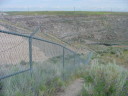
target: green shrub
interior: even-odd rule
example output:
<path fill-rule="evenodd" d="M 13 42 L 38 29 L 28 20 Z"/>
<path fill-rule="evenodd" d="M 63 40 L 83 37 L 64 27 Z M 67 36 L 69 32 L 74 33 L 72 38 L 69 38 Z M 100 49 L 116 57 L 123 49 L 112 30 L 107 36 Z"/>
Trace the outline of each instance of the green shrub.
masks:
<path fill-rule="evenodd" d="M 85 81 L 84 87 L 82 92 L 82 96 L 127 96 L 128 94 L 128 71 L 122 67 L 119 66 L 115 64 L 108 64 L 104 65 L 102 64 L 98 64 L 98 62 L 96 63 L 91 65 L 90 68 L 87 69 L 84 76 L 83 77 Z"/>
<path fill-rule="evenodd" d="M 34 95 L 39 96 L 54 96 L 53 93 L 55 93 L 57 89 L 61 88 L 62 84 L 63 86 L 63 81 L 60 79 L 61 75 L 61 68 L 60 71 L 58 65 L 45 62 L 46 63 L 42 63 L 34 64 L 33 65 L 32 77 L 30 73 L 31 72 L 25 72 L 11 77 L 3 80 L 2 83 L 3 96 L 36 96 Z M 13 68 L 13 69 L 9 71 L 12 72 L 15 70 L 19 70 L 21 68 L 17 69 L 19 68 Z M 1 93 L 0 96 L 2 96 Z M 48 83 L 49 80 L 49 85 Z"/>

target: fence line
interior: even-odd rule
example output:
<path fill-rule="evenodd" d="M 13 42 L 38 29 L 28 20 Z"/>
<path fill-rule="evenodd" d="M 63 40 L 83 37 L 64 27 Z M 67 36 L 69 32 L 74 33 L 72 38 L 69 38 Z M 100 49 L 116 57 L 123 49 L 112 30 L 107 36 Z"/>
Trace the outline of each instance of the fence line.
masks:
<path fill-rule="evenodd" d="M 49 43 L 54 44 L 63 48 L 63 68 L 64 66 L 64 49 L 68 50 L 73 53 L 76 54 L 78 54 L 73 51 L 69 49 L 64 46 L 50 41 L 39 38 L 33 36 L 35 33 L 35 31 L 33 35 L 33 32 L 30 36 L 25 34 L 26 35 L 13 32 L 10 32 L 2 30 L 0 30 L 0 33 L 12 34 L 13 35 L 25 37 L 29 38 L 29 57 L 30 69 L 28 69 L 24 71 L 18 72 L 14 74 L 9 75 L 1 77 L 0 78 L 1 79 L 3 79 L 7 77 L 13 76 L 20 73 L 28 71 L 32 69 L 32 41 L 33 39 L 45 42 Z M 93 53 L 90 53 L 89 57 L 87 60 L 86 64 L 89 63 L 91 56 L 90 55 Z M 74 54 L 74 56 L 75 56 L 75 55 Z"/>
<path fill-rule="evenodd" d="M 7 55 L 3 54 L 6 55 L 3 57 L 7 59 L 6 60 L 2 62 L 0 66 L 1 66 L 5 66 L 0 68 L 0 72 L 2 71 L 1 70 L 7 71 L 12 69 L 9 68 L 15 67 L 18 68 L 18 71 L 16 72 L 13 71 L 12 73 L 9 72 L 6 74 L 1 75 L 1 72 L 0 74 L 0 80 L 2 80 L 16 75 L 30 71 L 30 74 L 31 78 L 35 78 L 32 76 L 34 75 L 33 73 L 35 69 L 35 66 L 40 66 L 40 62 L 42 67 L 43 66 L 41 70 L 43 70 L 44 65 L 47 68 L 50 68 L 47 70 L 45 69 L 44 71 L 49 71 L 45 73 L 47 74 L 51 74 L 49 70 L 53 70 L 53 73 L 55 70 L 59 70 L 60 73 L 56 73 L 64 80 L 68 80 L 72 74 L 74 74 L 77 69 L 78 68 L 79 68 L 81 63 L 84 64 L 88 64 L 90 61 L 92 56 L 92 52 L 89 53 L 86 60 L 82 59 L 79 54 L 71 50 L 60 44 L 46 40 L 40 38 L 34 37 L 34 34 L 37 32 L 33 32 L 33 33 L 29 35 L 12 32 L 4 31 L 5 30 L 0 30 L 0 33 L 2 33 L 0 36 L 0 39 L 3 33 L 4 35 L 2 36 L 6 36 L 1 40 L 8 39 L 8 38 L 10 35 L 13 36 L 24 37 L 26 41 L 27 38 L 27 42 L 24 41 L 24 39 L 18 38 L 19 39 L 25 42 L 26 45 L 19 45 L 19 43 L 17 44 L 18 48 L 11 47 L 11 48 L 7 54 Z M 17 57 L 21 62 L 20 63 L 22 64 L 21 66 L 13 64 L 13 63 L 20 64 L 17 62 L 19 62 L 18 60 L 14 62 L 12 60 L 14 59 L 11 59 L 15 54 L 13 52 L 11 55 L 11 49 L 15 48 L 14 49 L 13 51 L 15 52 L 15 50 L 19 52 L 21 49 L 20 48 L 24 47 L 24 46 L 26 47 L 22 49 L 27 51 L 23 52 L 26 54 L 26 58 L 25 56 Z M 5 57 L 9 54 L 10 54 L 10 56 L 11 61 L 9 62 L 7 57 Z M 9 38 L 9 43 L 12 44 L 15 42 Z M 28 60 L 28 65 L 24 65 Z M 27 60 L 26 62 L 21 60 L 23 59 Z M 21 54 L 17 53 L 19 55 L 23 55 L 21 51 Z M 11 67 L 10 67 L 9 63 L 11 63 Z M 37 46 L 35 49 L 34 45 Z M 7 43 L 8 45 L 8 42 L 4 42 Z M 1 44 L 3 43 L 1 42 L 0 42 Z M 44 64 L 41 63 L 44 62 Z M 55 75 L 56 76 L 54 73 L 53 76 Z M 41 79 L 41 77 L 38 78 Z M 5 35 L 8 34 L 7 36 Z M 16 37 L 11 37 L 14 38 Z M 23 57 L 25 58 L 20 58 Z M 59 67 L 54 67 L 57 66 Z M 51 77 L 46 77 L 49 78 Z M 2 47 L 4 47 L 3 45 Z M 44 59 L 45 58 L 47 59 Z M 49 63 L 50 62 L 52 63 Z M 3 62 L 3 65 L 2 64 Z M 48 67 L 49 66 L 51 67 Z"/>

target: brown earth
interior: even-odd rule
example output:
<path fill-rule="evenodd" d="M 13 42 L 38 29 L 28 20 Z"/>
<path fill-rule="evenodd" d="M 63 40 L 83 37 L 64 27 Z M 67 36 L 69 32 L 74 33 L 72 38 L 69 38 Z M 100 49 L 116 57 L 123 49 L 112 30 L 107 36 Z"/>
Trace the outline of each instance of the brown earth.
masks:
<path fill-rule="evenodd" d="M 29 49 L 28 51 L 29 47 L 28 40 L 25 38 L 17 36 L 7 34 L 1 33 L 0 34 L 0 64 L 19 64 L 22 60 L 28 62 L 29 60 Z M 33 52 L 33 61 L 43 61 L 47 59 L 47 58 L 43 52 L 41 51 L 40 50 L 38 47 L 34 46 L 32 46 Z"/>

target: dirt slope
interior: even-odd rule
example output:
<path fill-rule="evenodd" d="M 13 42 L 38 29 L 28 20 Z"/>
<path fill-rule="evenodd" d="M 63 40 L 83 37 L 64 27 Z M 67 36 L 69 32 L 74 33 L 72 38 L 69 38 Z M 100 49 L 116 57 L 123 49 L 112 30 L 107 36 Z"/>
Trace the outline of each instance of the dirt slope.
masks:
<path fill-rule="evenodd" d="M 25 38 L 17 36 L 7 34 L 1 33 L 0 34 L 0 64 L 18 64 L 23 60 L 28 62 L 29 60 L 29 49 L 28 51 L 29 47 L 28 40 Z M 33 52 L 33 61 L 42 61 L 47 59 L 47 58 L 43 52 L 41 51 L 40 50 L 38 47 L 34 46 L 32 46 Z"/>
<path fill-rule="evenodd" d="M 55 36 L 59 38 L 59 39 L 63 39 L 65 41 L 69 42 L 69 43 L 74 41 L 75 40 L 83 40 L 87 39 L 95 41 L 95 40 L 100 41 L 111 41 L 124 40 L 128 40 L 127 38 L 128 36 L 128 16 L 126 15 L 97 15 L 73 16 L 56 16 L 58 15 L 51 16 L 47 15 L 31 16 L 24 16 L 20 15 L 22 16 L 5 16 L 3 19 L 1 16 L 0 20 L 2 20 L 7 21 L 22 27 L 23 28 L 31 30 L 34 30 L 37 26 L 42 24 L 41 31 L 42 33 L 46 34 L 50 34 Z M 9 28 L 14 30 L 12 31 L 16 31 L 12 28 L 11 27 Z"/>

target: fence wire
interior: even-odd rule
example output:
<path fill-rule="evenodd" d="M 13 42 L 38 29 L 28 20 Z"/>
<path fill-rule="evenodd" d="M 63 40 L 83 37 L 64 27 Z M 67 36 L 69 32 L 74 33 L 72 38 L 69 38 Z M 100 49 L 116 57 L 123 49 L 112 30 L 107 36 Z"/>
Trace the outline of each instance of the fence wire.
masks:
<path fill-rule="evenodd" d="M 17 33 L 13 32 L 4 31 L 0 30 L 0 81 L 0 95 L 7 96 L 19 96 L 17 95 L 22 94 L 25 96 L 38 96 L 40 95 L 45 96 L 52 93 L 51 87 L 56 88 L 61 85 L 57 85 L 58 80 L 69 80 L 71 76 L 73 76 L 74 75 L 76 70 L 80 67 L 80 64 L 84 64 L 81 59 L 80 55 L 69 49 L 59 44 L 45 40 L 35 37 Z"/>
<path fill-rule="evenodd" d="M 2 33 L 0 33 L 0 67 L 1 65 L 0 69 L 1 73 L 0 71 L 0 77 L 11 74 L 12 73 L 13 73 L 26 70 L 30 68 L 29 65 L 27 65 L 24 63 L 29 61 L 29 56 L 28 43 L 27 38 L 13 35 Z"/>

